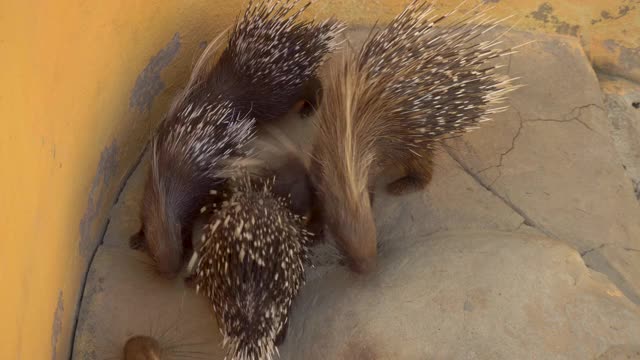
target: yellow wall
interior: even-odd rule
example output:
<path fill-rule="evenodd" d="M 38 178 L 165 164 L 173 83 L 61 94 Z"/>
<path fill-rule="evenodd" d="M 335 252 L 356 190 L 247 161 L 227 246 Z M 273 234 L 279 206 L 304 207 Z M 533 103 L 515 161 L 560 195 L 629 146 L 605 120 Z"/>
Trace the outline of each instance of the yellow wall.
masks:
<path fill-rule="evenodd" d="M 43 359 L 68 357 L 79 294 L 86 269 L 106 221 L 105 214 L 142 149 L 150 129 L 156 124 L 170 97 L 183 82 L 200 44 L 231 23 L 244 2 L 227 0 L 155 1 L 127 0 L 93 1 L 67 0 L 45 1 L 3 0 L 0 6 L 0 212 L 0 282 L 2 289 L 0 308 L 0 359 Z M 520 14 L 520 28 L 569 33 L 580 36 L 596 65 L 608 71 L 617 71 L 640 80 L 638 56 L 640 16 L 637 1 L 551 0 L 545 6 L 542 1 L 484 0 L 497 6 L 496 15 Z M 398 0 L 320 0 L 311 7 L 320 18 L 336 13 L 343 20 L 364 25 L 377 18 L 388 20 L 407 2 Z M 439 1 L 440 6 L 449 8 L 459 1 Z"/>

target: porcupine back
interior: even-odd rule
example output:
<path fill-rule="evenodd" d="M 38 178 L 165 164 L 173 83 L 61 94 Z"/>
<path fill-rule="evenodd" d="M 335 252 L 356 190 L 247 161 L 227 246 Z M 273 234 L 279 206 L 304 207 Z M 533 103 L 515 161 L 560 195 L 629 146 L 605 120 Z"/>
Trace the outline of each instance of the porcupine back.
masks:
<path fill-rule="evenodd" d="M 304 282 L 304 265 L 308 260 L 309 233 L 304 229 L 304 219 L 290 212 L 288 199 L 276 195 L 272 192 L 273 178 L 254 178 L 244 175 L 231 181 L 223 202 L 218 205 L 205 228 L 202 245 L 196 254 L 197 258 L 195 269 L 196 290 L 210 300 L 223 336 L 228 355 L 232 359 L 271 359 L 276 352 L 276 338 L 286 326 L 293 299 Z"/>
<path fill-rule="evenodd" d="M 246 157 L 248 150 L 246 144 L 254 135 L 255 121 L 267 121 L 283 115 L 296 103 L 304 85 L 314 73 L 333 46 L 333 39 L 341 26 L 332 20 L 319 24 L 297 21 L 308 4 L 296 12 L 291 12 L 299 0 L 266 0 L 261 2 L 251 1 L 244 15 L 237 22 L 225 50 L 215 63 L 214 54 L 220 36 L 208 46 L 197 62 L 186 89 L 175 100 L 152 142 L 151 168 L 144 196 L 142 214 L 143 227 L 142 234 L 147 248 L 163 274 L 174 276 L 182 267 L 183 241 L 189 238 L 191 224 L 199 209 L 208 199 L 208 191 L 221 183 L 225 177 L 224 171 L 232 159 Z"/>
<path fill-rule="evenodd" d="M 414 158 L 430 156 L 438 140 L 470 130 L 493 115 L 507 108 L 499 106 L 508 92 L 516 88 L 507 77 L 497 75 L 492 60 L 510 53 L 513 49 L 497 50 L 498 38 L 480 42 L 474 40 L 498 24 L 482 12 L 476 15 L 466 14 L 456 19 L 452 17 L 456 11 L 443 15 L 433 15 L 434 8 L 423 1 L 414 1 L 385 28 L 371 33 L 360 50 L 347 49 L 341 58 L 329 69 L 327 79 L 323 81 L 324 97 L 317 114 L 316 131 L 311 172 L 325 208 L 325 220 L 336 237 L 337 245 L 352 258 L 358 258 L 363 264 L 375 257 L 376 235 L 369 199 L 370 181 L 383 166 L 392 162 L 402 163 Z M 447 27 L 435 28 L 435 24 L 444 24 L 448 19 L 452 19 Z"/>
<path fill-rule="evenodd" d="M 298 11 L 293 11 L 301 0 L 272 0 L 258 1 L 250 0 L 248 7 L 242 18 L 237 23 L 229 39 L 228 48 L 222 53 L 211 78 L 213 88 L 224 89 L 225 97 L 231 99 L 235 105 L 247 110 L 259 121 L 267 121 L 284 116 L 301 97 L 304 88 L 315 75 L 324 58 L 336 46 L 335 37 L 342 30 L 343 25 L 332 19 L 319 23 L 301 20 L 301 15 L 312 2 L 305 2 Z"/>

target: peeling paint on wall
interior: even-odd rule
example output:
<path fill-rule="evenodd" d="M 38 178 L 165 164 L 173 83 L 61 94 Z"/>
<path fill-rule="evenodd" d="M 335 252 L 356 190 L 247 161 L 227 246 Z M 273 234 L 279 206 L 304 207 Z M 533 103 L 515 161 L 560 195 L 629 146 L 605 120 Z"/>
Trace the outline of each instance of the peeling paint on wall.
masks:
<path fill-rule="evenodd" d="M 175 33 L 171 41 L 153 57 L 148 64 L 139 75 L 131 94 L 129 103 L 129 107 L 141 112 L 149 111 L 154 99 L 166 87 L 160 75 L 161 71 L 172 62 L 178 53 L 181 46 L 180 37 L 179 33 Z"/>
<path fill-rule="evenodd" d="M 104 282 L 106 280 L 102 277 L 98 277 L 97 281 L 93 279 L 96 275 L 95 269 L 92 267 L 88 276 L 91 280 L 87 282 L 87 286 L 84 291 L 82 303 L 87 304 L 93 304 L 97 296 L 99 298 L 104 291 Z M 84 315 L 82 311 L 80 311 L 78 321 L 76 328 L 83 329 L 92 337 L 96 337 L 96 327 L 92 320 Z M 83 360 L 98 360 L 98 355 L 95 349 L 92 349 L 91 351 L 84 354 Z"/>
<path fill-rule="evenodd" d="M 52 326 L 51 337 L 52 360 L 56 360 L 57 354 L 57 346 L 59 337 L 62 330 L 63 312 L 64 314 L 63 292 L 60 290 L 59 294 L 56 308 L 54 313 L 54 317 Z"/>
<path fill-rule="evenodd" d="M 616 20 L 628 15 L 631 12 L 637 8 L 638 1 L 634 3 L 633 1 L 626 0 L 623 5 L 618 6 L 617 14 L 612 14 L 605 10 L 601 11 L 600 18 L 591 20 L 591 24 L 593 25 L 606 20 Z"/>
<path fill-rule="evenodd" d="M 626 70 L 632 71 L 640 68 L 640 48 L 631 48 L 620 46 L 620 50 L 619 61 L 620 65 Z"/>
<path fill-rule="evenodd" d="M 109 186 L 112 176 L 115 172 L 117 167 L 117 144 L 115 140 L 102 151 L 95 175 L 91 185 L 86 207 L 85 212 L 80 222 L 80 234 L 79 251 L 82 258 L 88 261 L 98 243 L 99 239 L 92 237 L 91 230 L 99 210 L 104 202 L 105 191 Z"/>
<path fill-rule="evenodd" d="M 611 39 L 603 41 L 604 48 L 610 55 L 610 60 L 606 63 L 601 64 L 603 70 L 628 78 L 632 80 L 639 81 L 640 77 L 640 47 L 632 48 L 626 47 Z"/>
<path fill-rule="evenodd" d="M 553 15 L 553 8 L 550 4 L 545 2 L 546 3 L 541 4 L 536 11 L 530 13 L 527 17 L 535 19 L 547 24 L 554 26 L 556 33 L 562 34 L 566 35 L 577 36 L 580 26 L 578 25 L 573 25 L 564 21 L 561 21 L 557 16 Z"/>

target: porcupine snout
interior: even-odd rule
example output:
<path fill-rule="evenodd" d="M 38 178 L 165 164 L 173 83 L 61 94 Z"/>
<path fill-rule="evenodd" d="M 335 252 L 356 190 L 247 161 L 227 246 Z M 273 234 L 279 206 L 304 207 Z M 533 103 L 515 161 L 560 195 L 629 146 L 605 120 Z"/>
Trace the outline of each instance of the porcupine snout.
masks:
<path fill-rule="evenodd" d="M 169 279 L 175 278 L 181 270 L 183 263 L 183 241 L 182 226 L 177 220 L 172 203 L 166 201 L 167 197 L 159 196 L 160 192 L 157 192 L 153 186 L 148 186 L 145 192 L 145 204 L 143 210 L 143 236 L 146 249 L 156 265 L 156 271 L 162 276 Z"/>
<path fill-rule="evenodd" d="M 366 274 L 371 272 L 377 267 L 377 240 L 376 227 L 370 207 L 363 206 L 356 209 L 352 209 L 344 211 L 332 211 L 326 215 L 329 223 L 338 246 L 346 254 L 349 267 L 355 272 L 362 274 Z M 368 205 L 369 199 L 363 199 L 363 203 Z"/>
<path fill-rule="evenodd" d="M 155 239 L 165 239 L 165 241 L 153 241 L 154 237 L 153 230 L 148 239 L 148 245 L 151 255 L 155 261 L 157 266 L 157 270 L 160 275 L 168 279 L 173 279 L 177 276 L 181 269 L 183 264 L 182 237 L 179 229 L 171 229 L 165 234 L 157 234 L 165 236 L 161 237 L 155 237 Z"/>

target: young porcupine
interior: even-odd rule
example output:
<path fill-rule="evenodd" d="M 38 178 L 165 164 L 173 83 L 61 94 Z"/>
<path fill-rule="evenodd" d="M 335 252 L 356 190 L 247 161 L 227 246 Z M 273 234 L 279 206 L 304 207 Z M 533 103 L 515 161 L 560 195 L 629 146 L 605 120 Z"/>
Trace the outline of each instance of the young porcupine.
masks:
<path fill-rule="evenodd" d="M 476 38 L 496 25 L 482 13 L 474 16 L 468 15 L 453 22 L 452 27 L 433 28 L 454 13 L 438 16 L 432 14 L 433 7 L 418 0 L 413 2 L 384 29 L 370 34 L 360 51 L 346 49 L 344 56 L 331 67 L 323 84 L 324 94 L 316 119 L 316 135 L 312 154 L 311 175 L 323 208 L 323 220 L 354 271 L 365 273 L 375 268 L 377 251 L 376 229 L 371 204 L 373 181 L 384 167 L 399 163 L 407 172 L 405 176 L 389 184 L 387 190 L 395 195 L 425 187 L 431 178 L 432 152 L 440 138 L 467 131 L 507 107 L 497 107 L 506 93 L 517 88 L 509 83 L 513 80 L 494 74 L 497 67 L 488 62 L 513 51 L 493 49 L 497 39 L 474 44 Z M 479 25 L 463 25 L 467 21 L 476 21 Z M 490 24 L 489 29 L 480 26 Z"/>
<path fill-rule="evenodd" d="M 183 246 L 188 245 L 193 220 L 201 206 L 209 200 L 208 192 L 222 183 L 227 162 L 233 158 L 246 156 L 247 150 L 245 144 L 254 136 L 254 124 L 280 117 L 292 108 L 302 95 L 304 86 L 311 80 L 324 58 L 335 47 L 334 38 L 343 26 L 332 19 L 319 24 L 299 21 L 299 17 L 309 4 L 292 13 L 299 0 L 265 0 L 261 2 L 251 1 L 244 15 L 236 24 L 226 48 L 214 65 L 212 60 L 217 39 L 210 44 L 196 64 L 186 89 L 174 102 L 152 141 L 151 156 L 151 167 L 144 192 L 141 218 L 143 227 L 132 239 L 132 247 L 145 247 L 155 261 L 159 272 L 169 277 L 177 275 L 183 265 Z"/>
<path fill-rule="evenodd" d="M 283 341 L 286 334 L 289 313 L 293 300 L 304 281 L 304 265 L 308 260 L 309 233 L 304 229 L 304 219 L 291 211 L 288 199 L 275 195 L 272 190 L 273 178 L 251 177 L 246 173 L 240 177 L 231 179 L 225 192 L 223 202 L 216 206 L 204 231 L 202 246 L 194 253 L 190 266 L 196 265 L 193 271 L 196 291 L 209 298 L 218 322 L 228 354 L 233 360 L 256 359 L 272 359 L 277 350 L 276 346 Z"/>

